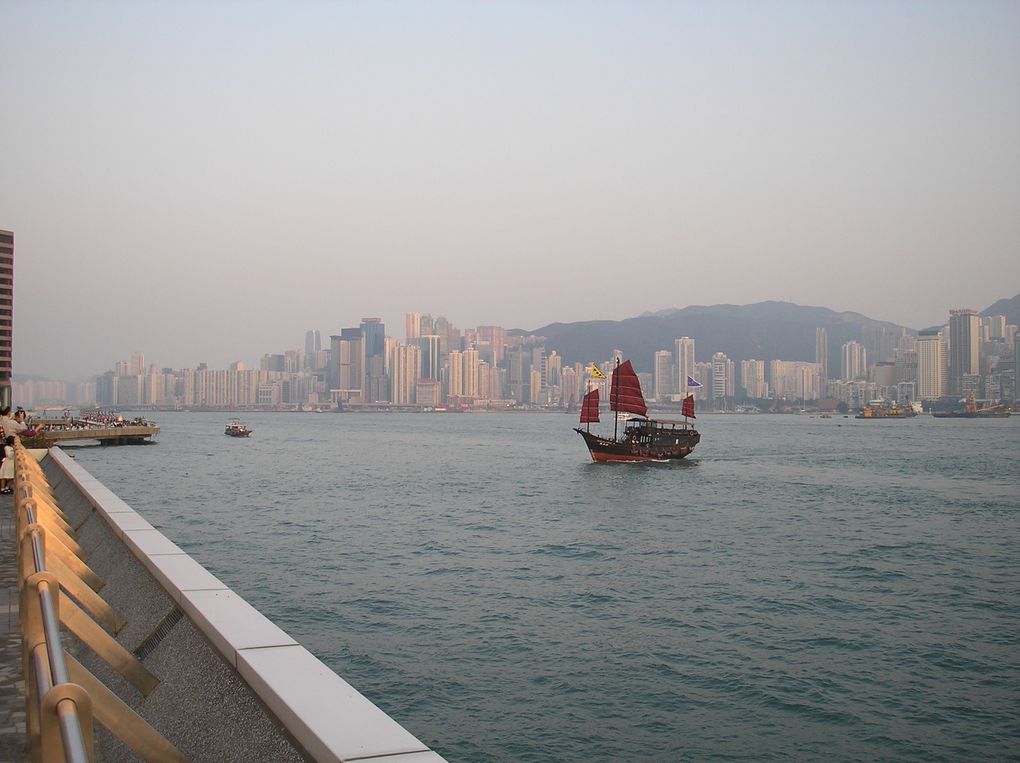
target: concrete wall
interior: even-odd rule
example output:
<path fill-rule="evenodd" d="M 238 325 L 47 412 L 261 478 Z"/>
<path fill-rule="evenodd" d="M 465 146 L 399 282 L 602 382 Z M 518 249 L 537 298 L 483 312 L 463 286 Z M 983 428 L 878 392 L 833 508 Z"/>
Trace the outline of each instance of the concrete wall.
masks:
<path fill-rule="evenodd" d="M 41 463 L 57 499 L 90 556 L 87 563 L 107 584 L 99 594 L 128 621 L 116 639 L 129 650 L 138 652 L 146 668 L 160 679 L 160 685 L 145 698 L 70 634 L 64 633 L 65 642 L 81 662 L 131 707 L 193 761 L 329 761 L 382 759 L 386 763 L 432 763 L 443 760 L 165 537 L 60 449 L 54 447 Z M 98 759 L 108 761 L 136 760 L 121 742 L 103 730 L 97 736 Z"/>

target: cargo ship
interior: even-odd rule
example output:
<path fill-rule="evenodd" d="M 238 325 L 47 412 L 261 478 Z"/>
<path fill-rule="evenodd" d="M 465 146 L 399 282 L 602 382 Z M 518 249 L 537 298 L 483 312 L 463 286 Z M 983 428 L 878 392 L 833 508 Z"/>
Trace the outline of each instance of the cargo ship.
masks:
<path fill-rule="evenodd" d="M 1011 413 L 1008 407 L 1003 405 L 990 406 L 978 409 L 975 397 L 973 393 L 969 393 L 965 399 L 965 409 L 962 411 L 940 412 L 935 412 L 931 415 L 935 418 L 1004 418 L 1009 417 Z"/>

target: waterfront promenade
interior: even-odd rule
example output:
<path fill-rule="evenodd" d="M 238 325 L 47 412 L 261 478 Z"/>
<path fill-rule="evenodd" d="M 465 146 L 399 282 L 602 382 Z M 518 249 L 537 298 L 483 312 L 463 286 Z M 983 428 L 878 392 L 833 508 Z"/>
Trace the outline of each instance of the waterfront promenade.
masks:
<path fill-rule="evenodd" d="M 61 756 L 59 740 L 47 734 L 48 715 L 77 692 L 93 712 L 95 734 L 83 733 L 97 760 L 115 762 L 143 759 L 210 761 L 341 761 L 385 758 L 388 763 L 433 763 L 443 760 L 190 557 L 59 449 L 44 451 L 41 469 L 23 449 L 17 451 L 16 502 L 5 496 L 0 504 L 0 573 L 4 581 L 5 625 L 0 667 L 0 761 L 27 760 L 24 688 L 22 684 L 22 633 L 18 619 L 15 526 L 34 547 L 29 563 L 38 571 L 25 577 L 44 598 L 45 575 L 60 587 L 60 641 L 71 666 L 70 681 L 55 671 L 40 674 L 57 633 L 54 629 L 37 642 L 39 609 L 30 610 L 28 629 L 34 678 L 29 701 L 42 720 L 43 732 L 31 736 L 32 744 Z M 47 603 L 41 617 L 53 617 L 59 608 Z M 12 503 L 17 504 L 20 521 L 15 524 Z"/>
<path fill-rule="evenodd" d="M 24 689 L 21 661 L 22 640 L 19 626 L 15 532 L 13 518 L 13 498 L 9 495 L 0 495 L 0 763 L 28 761 L 25 749 L 26 734 Z"/>

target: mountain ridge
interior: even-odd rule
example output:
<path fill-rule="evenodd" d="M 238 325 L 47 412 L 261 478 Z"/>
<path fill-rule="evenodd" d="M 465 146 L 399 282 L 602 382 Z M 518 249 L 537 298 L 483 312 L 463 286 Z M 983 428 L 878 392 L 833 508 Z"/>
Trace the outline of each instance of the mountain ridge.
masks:
<path fill-rule="evenodd" d="M 555 351 L 568 362 L 590 362 L 611 357 L 614 350 L 620 349 L 639 371 L 651 371 L 656 350 L 673 350 L 676 338 L 687 336 L 695 339 L 695 360 L 708 363 L 715 352 L 723 352 L 733 361 L 748 359 L 769 360 L 815 361 L 815 328 L 826 328 L 828 342 L 828 367 L 831 373 L 840 366 L 842 345 L 851 340 L 862 342 L 868 350 L 870 361 L 891 359 L 889 349 L 900 335 L 917 333 L 916 329 L 872 318 L 853 311 L 837 312 L 828 308 L 775 301 L 765 301 L 746 305 L 693 305 L 682 308 L 670 308 L 619 320 L 596 320 L 567 323 L 557 322 L 529 331 L 515 329 L 508 332 L 514 335 L 534 335 L 546 337 L 546 351 Z M 1010 300 L 1000 300 L 981 314 L 1001 314 L 989 311 L 1003 305 L 1020 310 L 1020 294 Z M 1004 313 L 1010 323 L 1018 322 Z"/>

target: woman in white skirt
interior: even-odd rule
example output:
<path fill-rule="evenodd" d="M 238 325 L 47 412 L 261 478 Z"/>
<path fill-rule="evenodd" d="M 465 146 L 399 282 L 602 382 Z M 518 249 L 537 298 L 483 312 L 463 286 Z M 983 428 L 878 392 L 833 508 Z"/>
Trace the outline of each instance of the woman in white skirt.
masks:
<path fill-rule="evenodd" d="M 0 467 L 0 493 L 7 494 L 12 493 L 12 484 L 14 477 L 14 436 L 9 436 L 5 438 L 3 448 L 3 461 Z"/>

